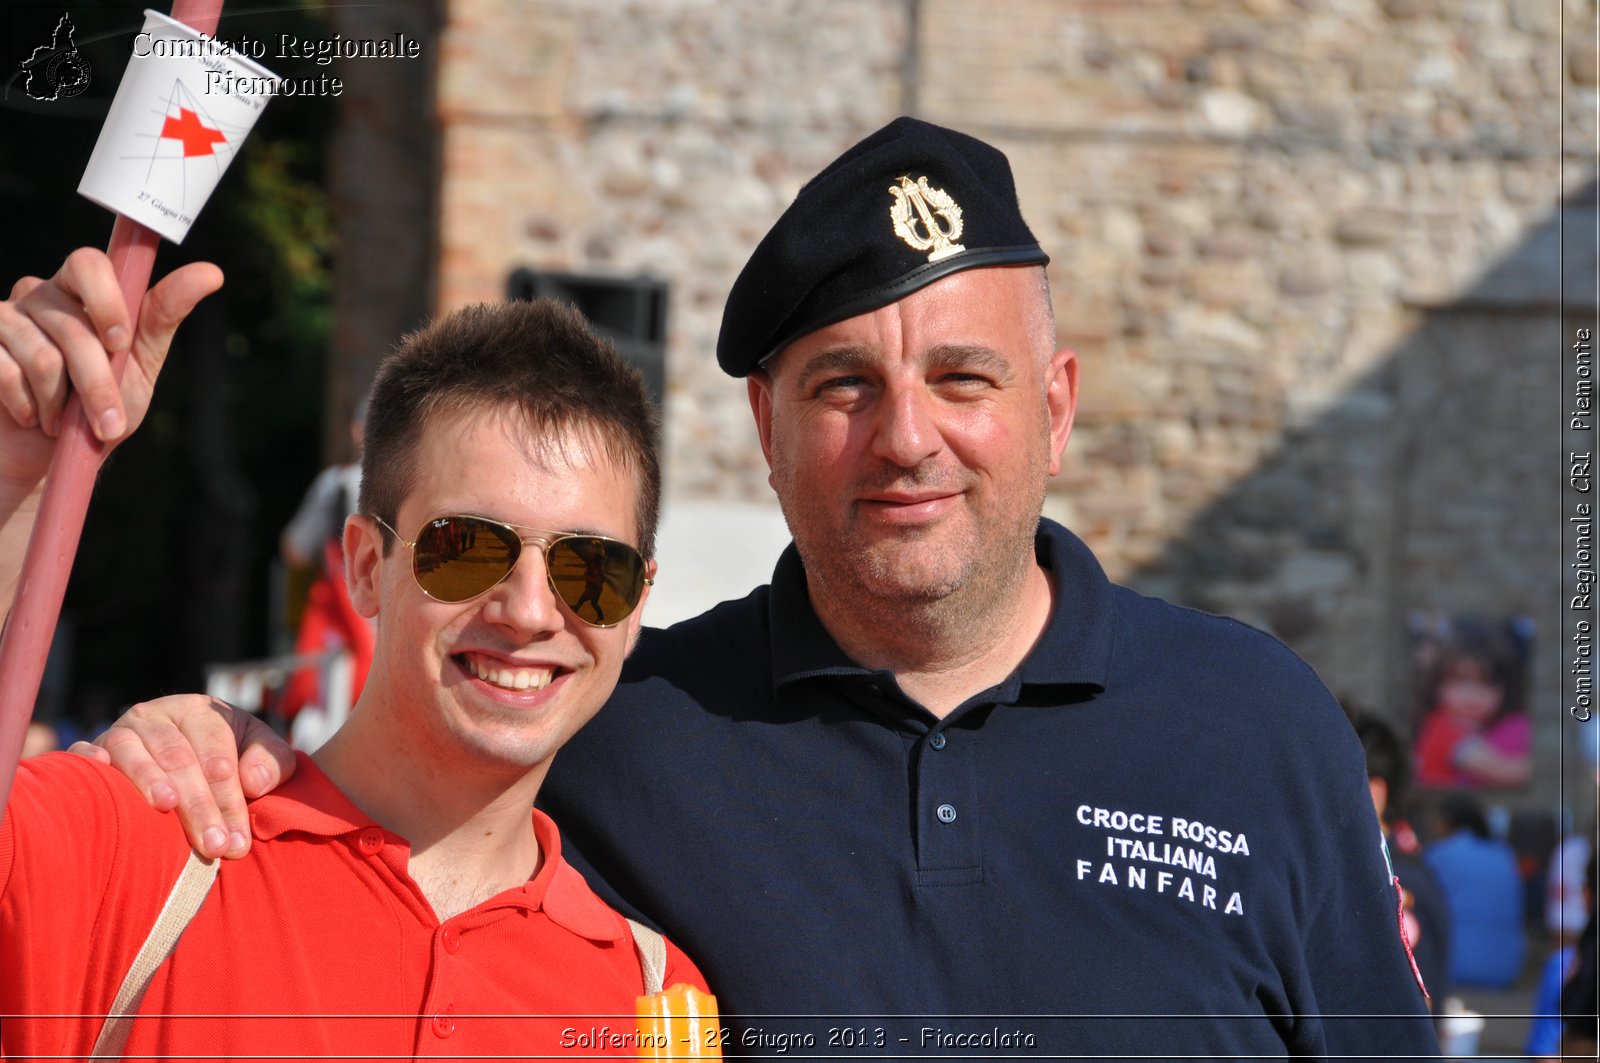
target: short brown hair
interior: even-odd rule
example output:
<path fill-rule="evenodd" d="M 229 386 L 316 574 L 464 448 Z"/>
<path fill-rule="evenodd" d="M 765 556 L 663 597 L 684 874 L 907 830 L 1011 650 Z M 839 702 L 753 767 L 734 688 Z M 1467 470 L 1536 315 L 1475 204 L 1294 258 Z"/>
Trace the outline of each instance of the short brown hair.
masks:
<path fill-rule="evenodd" d="M 653 557 L 662 481 L 658 453 L 659 415 L 639 372 L 623 361 L 609 342 L 595 333 L 578 311 L 549 299 L 469 306 L 444 316 L 405 337 L 379 367 L 371 392 L 362 465 L 360 510 L 392 524 L 416 477 L 416 448 L 427 419 L 439 413 L 478 406 L 519 408 L 535 436 L 554 441 L 574 430 L 588 434 L 620 468 L 633 472 L 636 479 L 636 522 L 641 554 Z M 390 532 L 383 530 L 387 550 Z"/>

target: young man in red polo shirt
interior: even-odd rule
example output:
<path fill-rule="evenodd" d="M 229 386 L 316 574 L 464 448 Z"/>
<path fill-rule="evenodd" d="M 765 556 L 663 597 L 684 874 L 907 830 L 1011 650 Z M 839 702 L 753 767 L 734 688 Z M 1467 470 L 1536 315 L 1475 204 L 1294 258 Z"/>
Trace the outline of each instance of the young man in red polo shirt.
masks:
<path fill-rule="evenodd" d="M 629 927 L 562 859 L 555 825 L 530 807 L 556 750 L 605 702 L 642 620 L 659 496 L 655 415 L 639 377 L 572 312 L 544 303 L 468 308 L 411 335 L 379 371 L 369 415 L 361 509 L 344 530 L 352 597 L 363 614 L 380 618 L 372 673 L 347 725 L 311 757 L 301 756 L 294 782 L 251 806 L 252 854 L 224 864 L 171 955 L 154 973 L 122 1050 L 128 1055 L 469 1056 L 634 1053 L 622 1030 L 645 983 Z M 0 834 L 0 1048 L 6 1056 L 86 1056 L 191 852 L 178 822 L 153 810 L 119 772 L 63 754 L 22 764 Z M 212 267 L 185 266 L 151 291 L 137 330 L 126 320 L 107 259 L 82 250 L 50 282 L 22 281 L 0 313 L 0 491 L 0 601 L 8 605 L 71 375 L 104 438 L 119 440 L 142 416 L 173 329 L 221 279 Z M 603 559 L 605 626 L 577 614 L 591 553 Z M 116 414 L 104 352 L 132 344 L 133 355 Z M 684 955 L 669 948 L 666 981 L 704 982 Z"/>

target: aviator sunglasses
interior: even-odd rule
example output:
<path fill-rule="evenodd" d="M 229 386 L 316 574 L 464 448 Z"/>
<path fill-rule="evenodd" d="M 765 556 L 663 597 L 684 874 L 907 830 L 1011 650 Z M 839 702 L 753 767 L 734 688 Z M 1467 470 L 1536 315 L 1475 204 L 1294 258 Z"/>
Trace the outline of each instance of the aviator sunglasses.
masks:
<path fill-rule="evenodd" d="M 544 531 L 470 515 L 446 515 L 429 520 L 410 543 L 382 518 L 372 517 L 412 551 L 414 577 L 421 590 L 429 597 L 444 603 L 462 603 L 480 596 L 504 581 L 515 569 L 525 544 L 542 545 L 550 588 L 576 617 L 592 627 L 611 627 L 625 620 L 639 604 L 645 585 L 654 583 L 645 576 L 646 562 L 637 549 L 626 543 L 599 535 Z"/>

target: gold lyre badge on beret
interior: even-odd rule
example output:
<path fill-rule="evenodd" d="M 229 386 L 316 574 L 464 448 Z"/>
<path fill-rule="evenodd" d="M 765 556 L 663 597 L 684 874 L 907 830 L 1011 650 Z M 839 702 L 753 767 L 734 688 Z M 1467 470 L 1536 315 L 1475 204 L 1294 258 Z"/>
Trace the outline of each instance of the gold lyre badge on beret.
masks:
<path fill-rule="evenodd" d="M 898 184 L 888 189 L 894 199 L 889 212 L 896 235 L 915 251 L 929 251 L 928 262 L 936 262 L 966 249 L 957 242 L 963 231 L 962 210 L 943 189 L 929 187 L 926 175 L 913 182 L 908 176 L 901 176 Z"/>

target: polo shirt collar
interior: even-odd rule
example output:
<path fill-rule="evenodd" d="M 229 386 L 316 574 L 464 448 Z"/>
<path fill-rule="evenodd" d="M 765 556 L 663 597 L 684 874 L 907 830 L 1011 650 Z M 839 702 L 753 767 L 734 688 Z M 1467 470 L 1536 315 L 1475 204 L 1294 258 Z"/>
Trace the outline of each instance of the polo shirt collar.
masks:
<path fill-rule="evenodd" d="M 321 837 L 337 837 L 379 825 L 357 807 L 335 785 L 305 752 L 296 751 L 296 771 L 289 780 L 270 793 L 250 803 L 251 828 L 255 837 L 270 840 L 290 831 Z"/>
<path fill-rule="evenodd" d="M 506 891 L 479 906 L 513 906 L 542 910 L 549 919 L 575 934 L 594 941 L 619 942 L 630 935 L 625 920 L 592 892 L 579 873 L 562 858 L 559 830 L 547 815 L 533 808 L 531 821 L 542 856 L 539 870 L 531 881 Z M 269 841 L 291 832 L 331 839 L 376 828 L 384 831 L 387 842 L 409 847 L 406 841 L 366 816 L 328 777 L 306 753 L 296 751 L 297 772 L 279 788 L 250 803 L 251 828 L 256 838 Z"/>
<path fill-rule="evenodd" d="M 1055 605 L 1050 621 L 1037 644 L 1020 668 L 1022 683 L 1087 686 L 1098 692 L 1106 689 L 1117 626 L 1113 588 L 1100 564 L 1083 541 L 1054 521 L 1041 520 L 1035 541 L 1036 557 L 1054 583 Z"/>
<path fill-rule="evenodd" d="M 1037 645 L 1020 666 L 1018 676 L 1022 685 L 1072 685 L 1104 691 L 1109 673 L 1115 623 L 1112 587 L 1098 561 L 1080 539 L 1056 522 L 1041 519 L 1035 541 L 1036 557 L 1054 583 L 1057 600 L 1049 623 Z M 768 608 L 771 636 L 774 690 L 799 680 L 828 676 L 891 676 L 888 672 L 863 667 L 849 659 L 820 621 L 810 603 L 804 568 L 793 542 L 781 554 L 772 577 Z"/>
<path fill-rule="evenodd" d="M 805 569 L 792 541 L 780 555 L 773 574 L 768 607 L 772 649 L 774 691 L 793 681 L 821 677 L 866 676 L 888 674 L 861 666 L 847 656 L 821 622 L 810 603 Z"/>

